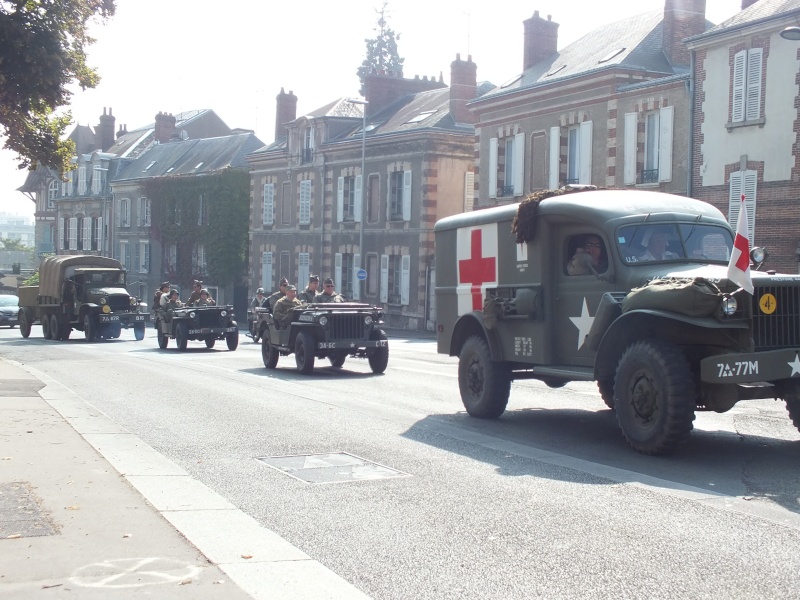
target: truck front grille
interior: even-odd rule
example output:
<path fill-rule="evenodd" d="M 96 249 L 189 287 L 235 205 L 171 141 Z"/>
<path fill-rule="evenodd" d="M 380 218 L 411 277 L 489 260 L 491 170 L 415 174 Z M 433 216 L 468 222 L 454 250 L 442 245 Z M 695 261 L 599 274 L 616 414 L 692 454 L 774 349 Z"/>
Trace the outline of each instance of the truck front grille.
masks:
<path fill-rule="evenodd" d="M 753 298 L 753 337 L 756 351 L 796 347 L 800 347 L 800 287 L 794 286 L 760 286 L 755 288 Z M 772 314 L 765 312 L 764 307 L 768 311 L 774 307 Z M 774 299 L 770 298 L 767 294 L 771 295 Z"/>
<path fill-rule="evenodd" d="M 364 321 L 364 315 L 360 314 L 351 314 L 339 315 L 333 314 L 329 316 L 329 325 L 330 339 L 336 340 L 361 339 L 364 337 L 365 328 Z"/>
<path fill-rule="evenodd" d="M 113 312 L 118 312 L 122 311 L 125 312 L 135 310 L 135 307 L 131 307 L 130 300 L 130 296 L 113 295 L 106 298 L 108 304 Z"/>

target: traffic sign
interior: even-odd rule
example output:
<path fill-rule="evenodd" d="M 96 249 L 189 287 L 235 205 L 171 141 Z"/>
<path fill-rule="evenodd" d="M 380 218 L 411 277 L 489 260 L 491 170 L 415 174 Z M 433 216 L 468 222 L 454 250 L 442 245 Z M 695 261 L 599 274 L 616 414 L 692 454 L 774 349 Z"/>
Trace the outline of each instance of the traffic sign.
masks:
<path fill-rule="evenodd" d="M 357 279 L 362 281 L 366 280 L 367 276 L 367 273 L 365 269 L 359 269 L 357 272 Z"/>

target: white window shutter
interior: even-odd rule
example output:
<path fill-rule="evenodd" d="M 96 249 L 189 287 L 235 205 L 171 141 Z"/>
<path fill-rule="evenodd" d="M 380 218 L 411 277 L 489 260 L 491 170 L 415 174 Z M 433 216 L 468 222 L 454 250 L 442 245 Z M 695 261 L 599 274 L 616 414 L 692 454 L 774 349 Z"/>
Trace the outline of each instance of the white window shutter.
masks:
<path fill-rule="evenodd" d="M 78 194 L 83 196 L 86 192 L 86 166 L 80 166 L 78 173 Z"/>
<path fill-rule="evenodd" d="M 137 226 L 141 226 L 143 224 L 142 215 L 142 198 L 140 197 L 137 201 L 137 207 L 136 211 L 137 221 L 136 219 Z"/>
<path fill-rule="evenodd" d="M 381 255 L 380 262 L 380 302 L 384 303 L 388 302 L 388 282 L 389 260 L 389 255 Z"/>
<path fill-rule="evenodd" d="M 742 122 L 745 118 L 745 96 L 746 74 L 746 65 L 747 51 L 743 50 L 734 56 L 733 72 L 732 99 L 732 107 L 731 122 Z"/>
<path fill-rule="evenodd" d="M 67 188 L 67 194 L 71 196 L 73 194 L 74 176 L 74 170 L 71 170 L 68 175 Z"/>
<path fill-rule="evenodd" d="M 87 216 L 88 217 L 84 217 L 82 239 L 83 237 L 83 248 L 81 249 L 87 250 L 91 249 L 92 222 L 92 218 Z"/>
<path fill-rule="evenodd" d="M 300 187 L 300 209 L 299 224 L 310 224 L 311 196 L 311 180 L 302 180 Z"/>
<path fill-rule="evenodd" d="M 753 170 L 747 170 L 743 172 L 743 191 L 745 195 L 745 208 L 748 219 L 748 235 L 751 247 L 754 245 L 754 234 L 756 207 L 757 187 L 757 171 Z"/>
<path fill-rule="evenodd" d="M 274 221 L 274 197 L 275 183 L 269 183 L 264 185 L 263 192 L 263 210 L 262 221 L 263 225 L 273 225 Z"/>
<path fill-rule="evenodd" d="M 342 277 L 342 253 L 336 253 L 334 263 L 334 282 L 335 288 L 341 285 Z"/>
<path fill-rule="evenodd" d="M 560 127 L 550 127 L 549 155 L 549 170 L 548 187 L 551 189 L 557 189 L 559 186 L 560 172 Z"/>
<path fill-rule="evenodd" d="M 267 292 L 272 290 L 272 252 L 262 252 L 261 263 L 261 285 Z"/>
<path fill-rule="evenodd" d="M 463 208 L 464 212 L 471 212 L 474 207 L 474 172 L 469 171 L 465 173 L 464 207 Z"/>
<path fill-rule="evenodd" d="M 624 184 L 631 185 L 636 183 L 637 134 L 637 113 L 626 113 L 624 117 Z"/>
<path fill-rule="evenodd" d="M 411 221 L 411 208 L 412 186 L 412 171 L 408 170 L 403 172 L 403 187 L 402 210 L 403 221 Z"/>
<path fill-rule="evenodd" d="M 124 221 L 124 227 L 130 227 L 131 211 L 131 203 L 129 199 L 125 199 L 124 204 L 125 211 L 123 215 Z"/>
<path fill-rule="evenodd" d="M 361 267 L 360 266 L 361 254 L 354 254 L 353 261 L 352 277 L 353 287 L 353 300 L 358 301 L 360 300 L 361 281 L 358 279 L 357 274 Z"/>
<path fill-rule="evenodd" d="M 408 255 L 403 255 L 401 258 L 401 305 L 409 305 L 410 289 L 410 261 L 411 257 Z"/>
<path fill-rule="evenodd" d="M 591 184 L 592 180 L 592 143 L 593 121 L 585 121 L 580 124 L 580 160 L 579 183 L 584 184 Z"/>
<path fill-rule="evenodd" d="M 666 106 L 660 109 L 659 160 L 659 181 L 669 182 L 672 178 L 672 161 L 673 139 L 674 106 Z"/>
<path fill-rule="evenodd" d="M 57 249 L 64 249 L 64 242 L 63 244 L 64 236 L 64 219 L 58 219 L 58 236 Z"/>
<path fill-rule="evenodd" d="M 513 175 L 514 196 L 519 196 L 523 194 L 524 190 L 524 165 L 525 137 L 525 133 L 517 133 L 514 138 Z"/>
<path fill-rule="evenodd" d="M 121 225 L 122 220 L 121 216 L 122 212 L 123 199 L 120 198 L 117 202 L 117 209 L 115 212 L 115 224 L 118 229 Z"/>
<path fill-rule="evenodd" d="M 489 144 L 489 164 L 488 175 L 489 179 L 488 186 L 489 186 L 488 193 L 489 198 L 497 198 L 497 181 L 498 159 L 498 138 L 491 138 Z"/>
<path fill-rule="evenodd" d="M 747 54 L 746 97 L 746 103 L 745 120 L 755 120 L 760 118 L 760 110 L 761 88 L 763 48 L 751 48 Z"/>
<path fill-rule="evenodd" d="M 729 202 L 728 221 L 731 227 L 735 230 L 737 226 L 739 209 L 741 204 L 742 182 L 742 172 L 740 171 L 730 173 L 729 190 Z"/>
<path fill-rule="evenodd" d="M 361 222 L 362 218 L 362 200 L 363 182 L 363 178 L 361 174 L 355 177 L 354 209 L 354 222 Z"/>
<path fill-rule="evenodd" d="M 104 245 L 104 233 L 103 218 L 99 216 L 96 220 L 96 228 L 97 248 L 94 249 L 102 252 Z"/>
<path fill-rule="evenodd" d="M 309 253 L 298 253 L 298 273 L 297 286 L 299 290 L 304 290 L 308 282 L 310 263 L 310 257 Z"/>
<path fill-rule="evenodd" d="M 78 220 L 75 216 L 69 219 L 69 250 L 77 250 L 77 224 Z"/>
<path fill-rule="evenodd" d="M 137 272 L 141 272 L 141 245 L 135 243 L 133 249 L 133 255 L 132 266 L 131 271 Z"/>
<path fill-rule="evenodd" d="M 338 177 L 337 200 L 337 222 L 341 223 L 344 218 L 344 177 Z"/>

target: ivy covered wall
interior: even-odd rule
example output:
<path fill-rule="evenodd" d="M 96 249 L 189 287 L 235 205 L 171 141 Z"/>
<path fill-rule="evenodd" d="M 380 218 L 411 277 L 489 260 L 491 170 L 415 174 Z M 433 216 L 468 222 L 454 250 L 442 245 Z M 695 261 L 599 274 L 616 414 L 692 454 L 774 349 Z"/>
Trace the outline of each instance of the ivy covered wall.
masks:
<path fill-rule="evenodd" d="M 220 286 L 237 283 L 245 272 L 248 243 L 250 188 L 250 178 L 247 170 L 229 168 L 215 173 L 191 176 L 158 177 L 146 180 L 140 187 L 141 193 L 151 200 L 151 235 L 165 248 L 174 242 L 177 246 L 177 264 L 174 272 L 166 273 L 170 280 L 188 289 L 192 279 L 207 279 Z M 198 243 L 205 248 L 206 276 L 194 271 L 193 258 Z M 162 257 L 154 257 L 159 265 Z"/>

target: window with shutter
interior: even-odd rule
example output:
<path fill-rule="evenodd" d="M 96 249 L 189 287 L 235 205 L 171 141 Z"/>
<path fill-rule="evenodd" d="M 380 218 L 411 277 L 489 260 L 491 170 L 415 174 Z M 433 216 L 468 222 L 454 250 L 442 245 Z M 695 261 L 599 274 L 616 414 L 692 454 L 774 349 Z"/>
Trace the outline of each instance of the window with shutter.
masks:
<path fill-rule="evenodd" d="M 403 171 L 403 191 L 402 212 L 404 221 L 410 221 L 411 219 L 412 186 L 412 171 Z"/>
<path fill-rule="evenodd" d="M 150 252 L 149 241 L 139 241 L 139 257 L 138 272 L 145 274 L 149 273 Z"/>
<path fill-rule="evenodd" d="M 104 237 L 104 233 L 103 218 L 99 217 L 95 219 L 95 222 L 93 234 L 92 247 L 93 250 L 102 251 L 103 249 Z"/>
<path fill-rule="evenodd" d="M 375 296 L 379 291 L 380 279 L 378 265 L 378 256 L 375 254 L 369 254 L 367 257 L 367 296 Z"/>
<path fill-rule="evenodd" d="M 489 141 L 489 154 L 488 185 L 489 187 L 488 192 L 489 198 L 497 198 L 498 153 L 498 138 L 491 138 Z"/>
<path fill-rule="evenodd" d="M 523 194 L 524 190 L 524 165 L 525 143 L 525 133 L 517 133 L 514 138 L 513 165 L 513 194 L 515 197 Z"/>
<path fill-rule="evenodd" d="M 660 113 L 659 157 L 658 169 L 659 171 L 659 181 L 666 182 L 671 181 L 672 177 L 672 160 L 674 107 L 672 106 L 666 106 L 661 108 Z"/>
<path fill-rule="evenodd" d="M 747 54 L 747 80 L 746 85 L 745 120 L 754 120 L 759 119 L 761 115 L 760 107 L 761 89 L 763 48 L 751 48 Z"/>
<path fill-rule="evenodd" d="M 354 196 L 353 211 L 354 221 L 359 223 L 362 221 L 363 211 L 363 179 L 362 175 L 357 175 L 354 182 L 355 187 Z"/>
<path fill-rule="evenodd" d="M 580 183 L 580 150 L 581 152 L 579 129 L 578 127 L 571 127 L 567 133 L 567 175 L 566 184 L 576 183 Z"/>
<path fill-rule="evenodd" d="M 410 301 L 410 255 L 403 255 L 401 259 L 401 289 L 400 294 L 401 296 L 400 305 L 409 305 Z"/>
<path fill-rule="evenodd" d="M 580 163 L 579 183 L 584 184 L 592 184 L 592 155 L 593 145 L 592 141 L 593 125 L 593 121 L 586 121 L 581 123 L 579 128 L 580 132 L 580 155 L 579 159 Z"/>
<path fill-rule="evenodd" d="M 311 218 L 311 188 L 312 184 L 311 180 L 302 180 L 300 187 L 300 202 L 299 223 L 302 225 L 306 225 L 310 224 Z"/>
<path fill-rule="evenodd" d="M 474 172 L 465 172 L 464 185 L 464 199 L 463 212 L 471 212 L 474 207 L 474 198 L 475 194 L 474 185 Z"/>
<path fill-rule="evenodd" d="M 756 210 L 757 182 L 757 171 L 753 170 L 746 170 L 731 173 L 729 185 L 729 206 L 728 221 L 732 228 L 736 228 L 738 221 L 738 216 L 741 204 L 741 197 L 744 192 L 745 198 L 744 206 L 747 212 L 748 222 L 748 236 L 751 247 L 754 245 L 754 234 Z"/>
<path fill-rule="evenodd" d="M 337 182 L 337 222 L 342 222 L 345 217 L 345 177 L 339 176 Z"/>
<path fill-rule="evenodd" d="M 389 255 L 381 255 L 380 260 L 380 302 L 384 303 L 388 303 L 389 289 Z"/>
<path fill-rule="evenodd" d="M 267 291 L 271 291 L 273 288 L 273 257 L 272 252 L 262 252 L 261 263 L 261 286 Z"/>
<path fill-rule="evenodd" d="M 275 186 L 272 182 L 264 185 L 263 190 L 263 201 L 262 224 L 265 225 L 273 225 L 274 221 L 274 192 Z"/>
<path fill-rule="evenodd" d="M 93 233 L 93 218 L 88 216 L 83 218 L 83 229 L 82 238 L 83 240 L 82 249 L 87 250 L 92 250 L 97 248 L 94 246 Z"/>
<path fill-rule="evenodd" d="M 737 123 L 761 119 L 761 100 L 763 65 L 763 48 L 751 48 L 737 53 L 734 57 L 732 69 L 731 102 L 731 123 Z"/>
<path fill-rule="evenodd" d="M 86 192 L 86 166 L 80 166 L 78 172 L 78 194 L 83 196 Z"/>
<path fill-rule="evenodd" d="M 560 173 L 560 127 L 550 127 L 549 152 L 549 170 L 548 185 L 550 189 L 556 189 L 559 187 Z"/>
<path fill-rule="evenodd" d="M 69 219 L 69 250 L 77 250 L 77 240 L 78 220 L 75 216 Z"/>
<path fill-rule="evenodd" d="M 310 253 L 298 253 L 298 266 L 297 287 L 301 292 L 307 285 L 310 272 Z"/>

